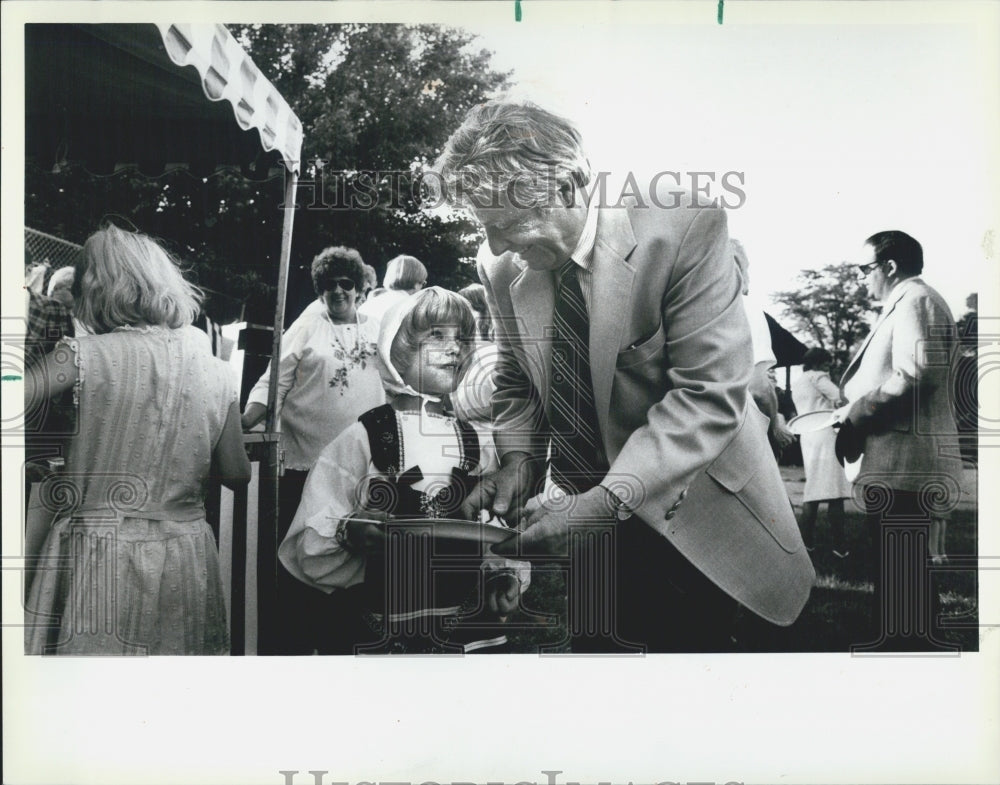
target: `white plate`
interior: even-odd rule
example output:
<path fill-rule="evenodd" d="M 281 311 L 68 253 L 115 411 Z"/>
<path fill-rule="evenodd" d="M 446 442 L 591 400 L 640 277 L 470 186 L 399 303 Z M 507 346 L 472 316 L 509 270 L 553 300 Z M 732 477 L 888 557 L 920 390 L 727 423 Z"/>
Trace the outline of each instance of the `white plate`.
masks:
<path fill-rule="evenodd" d="M 472 542 L 479 542 L 488 545 L 498 544 L 519 535 L 519 530 L 493 524 L 451 519 L 436 519 L 424 518 L 408 519 L 394 518 L 384 523 L 373 520 L 364 522 L 371 526 L 401 529 L 411 528 L 428 531 L 437 540 Z"/>
<path fill-rule="evenodd" d="M 799 415 L 788 421 L 787 426 L 790 431 L 794 434 L 799 435 L 806 433 L 816 432 L 831 427 L 836 423 L 833 410 L 819 410 Z"/>

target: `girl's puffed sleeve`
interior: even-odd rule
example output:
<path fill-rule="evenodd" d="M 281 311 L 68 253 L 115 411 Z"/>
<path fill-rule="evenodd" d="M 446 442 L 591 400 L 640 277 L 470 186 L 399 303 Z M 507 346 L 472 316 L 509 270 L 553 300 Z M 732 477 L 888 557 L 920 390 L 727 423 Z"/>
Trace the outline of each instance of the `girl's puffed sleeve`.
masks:
<path fill-rule="evenodd" d="M 362 506 L 366 493 L 369 475 L 374 472 L 367 434 L 362 424 L 356 422 L 347 428 L 323 450 L 307 478 L 300 503 L 288 532 L 278 549 L 279 559 L 292 575 L 307 584 L 328 593 L 337 588 L 345 588 L 363 582 L 365 571 L 365 556 L 347 551 L 336 540 L 337 525 Z"/>

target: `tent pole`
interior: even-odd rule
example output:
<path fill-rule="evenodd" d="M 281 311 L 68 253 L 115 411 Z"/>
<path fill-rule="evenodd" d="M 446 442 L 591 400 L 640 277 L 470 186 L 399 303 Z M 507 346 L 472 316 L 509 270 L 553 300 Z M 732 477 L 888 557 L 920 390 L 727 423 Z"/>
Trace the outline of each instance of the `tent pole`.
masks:
<path fill-rule="evenodd" d="M 261 463 L 258 502 L 257 570 L 258 654 L 273 654 L 280 650 L 278 580 L 279 570 L 277 550 L 283 532 L 279 531 L 279 481 L 281 458 L 276 429 L 277 391 L 288 277 L 297 184 L 297 173 L 286 169 L 286 180 L 283 207 L 283 221 L 270 371 L 266 420 L 265 455 Z"/>
<path fill-rule="evenodd" d="M 287 291 L 288 275 L 297 183 L 297 173 L 285 171 L 287 175 L 284 199 L 282 235 L 277 286 L 277 294 L 268 395 L 265 431 L 271 432 L 275 431 L 276 420 L 277 384 Z"/>

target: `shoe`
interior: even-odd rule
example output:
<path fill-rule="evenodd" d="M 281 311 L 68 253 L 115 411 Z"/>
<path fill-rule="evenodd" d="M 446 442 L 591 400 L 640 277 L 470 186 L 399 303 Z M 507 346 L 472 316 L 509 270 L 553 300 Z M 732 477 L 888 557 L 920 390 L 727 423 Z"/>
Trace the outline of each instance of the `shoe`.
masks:
<path fill-rule="evenodd" d="M 847 558 L 850 554 L 850 551 L 845 548 L 844 550 L 833 549 L 833 555 L 841 559 Z"/>

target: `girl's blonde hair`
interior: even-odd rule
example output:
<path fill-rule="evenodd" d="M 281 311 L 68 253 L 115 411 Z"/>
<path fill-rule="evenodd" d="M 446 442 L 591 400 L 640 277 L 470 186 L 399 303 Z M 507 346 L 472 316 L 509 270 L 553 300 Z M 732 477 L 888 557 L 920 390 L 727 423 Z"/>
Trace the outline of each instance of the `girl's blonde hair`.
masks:
<path fill-rule="evenodd" d="M 469 302 L 459 294 L 435 287 L 417 292 L 412 297 L 416 298 L 416 303 L 403 319 L 392 342 L 390 352 L 390 361 L 400 375 L 404 374 L 416 359 L 422 335 L 436 326 L 456 325 L 459 329 L 459 338 L 463 345 L 463 354 L 467 351 L 466 346 L 475 335 L 476 327 L 475 315 Z"/>
<path fill-rule="evenodd" d="M 95 232 L 87 239 L 77 261 L 73 289 L 76 316 L 96 333 L 107 333 L 118 327 L 146 324 L 178 328 L 191 324 L 198 315 L 203 294 L 199 289 L 184 279 L 176 263 L 164 249 L 147 235 L 122 230 L 112 225 Z"/>

